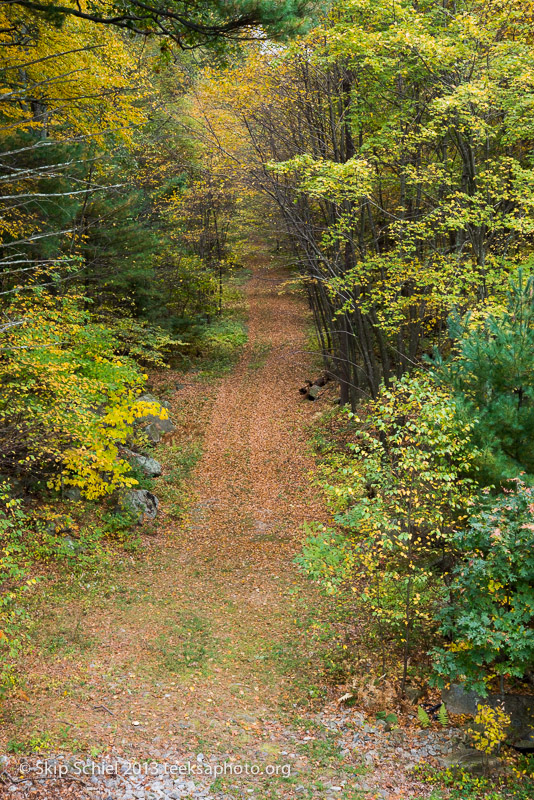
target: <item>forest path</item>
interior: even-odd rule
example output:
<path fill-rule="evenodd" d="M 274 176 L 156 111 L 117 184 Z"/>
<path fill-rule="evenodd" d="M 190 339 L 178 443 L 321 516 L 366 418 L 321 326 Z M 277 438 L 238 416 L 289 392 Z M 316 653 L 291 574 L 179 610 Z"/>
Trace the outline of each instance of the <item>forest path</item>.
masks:
<path fill-rule="evenodd" d="M 121 778 L 100 774 L 80 780 L 42 778 L 33 771 L 32 781 L 11 787 L 10 797 L 85 797 L 120 800 L 190 797 L 226 798 L 362 797 L 357 777 L 361 757 L 341 753 L 334 724 L 309 711 L 309 698 L 321 693 L 313 648 L 297 621 L 307 614 L 313 617 L 318 599 L 293 563 L 301 544 L 303 522 L 325 516 L 320 496 L 309 480 L 308 425 L 318 406 L 300 400 L 297 390 L 314 366 L 305 346 L 309 315 L 302 296 L 283 288 L 289 274 L 269 266 L 267 257 L 258 256 L 246 286 L 249 340 L 236 367 L 212 386 L 199 380 L 176 389 L 176 373 L 164 378 L 179 428 L 158 450 L 166 469 L 153 488 L 158 495 L 162 480 L 172 495 L 174 477 L 202 432 L 202 454 L 189 481 L 194 498 L 185 516 L 173 517 L 172 503 L 164 503 L 156 537 L 146 537 L 147 548 L 118 564 L 104 588 L 102 583 L 73 585 L 71 594 L 49 599 L 42 611 L 39 643 L 28 671 L 27 695 L 6 719 L 5 736 L 25 743 L 26 751 L 70 754 L 76 761 L 89 754 L 95 763 L 121 764 Z M 128 765 L 144 762 L 138 774 L 128 774 Z"/>

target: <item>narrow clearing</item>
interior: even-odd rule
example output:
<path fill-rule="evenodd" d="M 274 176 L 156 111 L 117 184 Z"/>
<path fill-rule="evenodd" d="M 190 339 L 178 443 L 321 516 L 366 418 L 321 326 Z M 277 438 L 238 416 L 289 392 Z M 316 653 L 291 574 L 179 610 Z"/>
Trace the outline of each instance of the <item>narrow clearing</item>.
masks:
<path fill-rule="evenodd" d="M 34 748 L 47 754 L 12 758 L 5 766 L 14 780 L 19 763 L 30 764 L 28 775 L 3 784 L 6 797 L 68 797 L 112 799 L 202 797 L 208 798 L 409 797 L 394 789 L 392 750 L 379 795 L 366 784 L 374 756 L 363 758 L 362 748 L 378 732 L 370 728 L 359 747 L 351 729 L 364 725 L 362 715 L 349 711 L 328 716 L 300 710 L 318 675 L 297 620 L 306 604 L 311 613 L 317 601 L 310 586 L 303 586 L 296 600 L 294 586 L 303 583 L 292 562 L 301 542 L 303 521 L 324 517 L 324 509 L 309 480 L 310 456 L 306 447 L 307 425 L 318 408 L 299 400 L 297 389 L 311 367 L 305 344 L 307 313 L 303 299 L 280 290 L 288 275 L 258 266 L 246 287 L 249 305 L 249 341 L 236 368 L 214 387 L 198 382 L 173 393 L 173 410 L 177 417 L 194 413 L 193 425 L 204 427 L 203 453 L 192 478 L 194 498 L 187 518 L 176 522 L 164 509 L 157 537 L 151 537 L 143 561 L 132 557 L 108 591 L 92 593 L 91 599 L 68 598 L 53 616 L 51 601 L 42 622 L 42 630 L 71 630 L 70 645 L 37 648 L 29 672 L 27 696 L 18 699 L 4 728 L 5 739 L 34 737 Z M 51 758 L 50 752 L 72 754 L 69 776 L 42 776 L 37 758 Z M 55 769 L 68 763 L 69 755 L 55 756 Z M 102 764 L 118 768 L 121 775 L 103 774 Z M 79 775 L 81 759 L 95 764 Z"/>

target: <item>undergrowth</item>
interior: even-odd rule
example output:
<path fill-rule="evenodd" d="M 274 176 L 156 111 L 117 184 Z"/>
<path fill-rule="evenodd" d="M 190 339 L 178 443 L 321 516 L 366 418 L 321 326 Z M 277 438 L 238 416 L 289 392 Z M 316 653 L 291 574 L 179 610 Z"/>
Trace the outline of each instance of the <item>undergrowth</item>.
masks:
<path fill-rule="evenodd" d="M 427 783 L 434 787 L 428 800 L 531 800 L 534 795 L 534 763 L 531 757 L 523 757 L 512 774 L 502 775 L 474 775 L 462 770 L 454 770 L 450 769 L 438 771 L 427 768 L 420 770 L 420 777 Z"/>
<path fill-rule="evenodd" d="M 7 693 L 19 686 L 23 678 L 18 668 L 22 654 L 35 643 L 48 655 L 71 653 L 89 647 L 79 631 L 65 626 L 46 631 L 46 637 L 39 636 L 38 623 L 49 604 L 77 603 L 84 597 L 106 593 L 106 588 L 132 559 L 144 559 L 142 534 L 157 532 L 157 522 L 138 525 L 135 515 L 122 507 L 115 495 L 100 501 L 77 500 L 51 495 L 44 497 L 17 495 L 10 484 L 4 483 L 0 488 L 0 651 L 0 692 Z M 135 465 L 130 467 L 129 478 L 135 486 L 155 493 L 173 519 L 181 518 L 190 501 L 188 481 L 202 454 L 203 405 L 208 398 L 185 404 L 175 418 L 178 429 L 170 444 L 164 442 L 153 451 L 165 468 L 161 478 L 149 478 Z M 245 298 L 241 287 L 249 273 L 242 269 L 224 287 L 223 315 L 200 327 L 197 337 L 198 356 L 180 356 L 181 367 L 188 368 L 192 379 L 208 384 L 227 372 L 238 361 L 247 340 Z M 190 664 L 197 658 L 202 661 L 202 652 L 191 651 L 187 640 L 176 647 L 171 642 L 161 643 L 166 662 Z M 172 397 L 176 389 L 176 379 L 160 370 L 151 376 L 162 389 L 157 395 Z"/>

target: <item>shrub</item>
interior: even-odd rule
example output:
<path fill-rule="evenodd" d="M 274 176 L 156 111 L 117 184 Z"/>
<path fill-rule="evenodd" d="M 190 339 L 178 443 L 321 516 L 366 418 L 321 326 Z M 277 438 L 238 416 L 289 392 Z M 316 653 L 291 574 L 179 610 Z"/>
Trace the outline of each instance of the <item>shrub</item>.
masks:
<path fill-rule="evenodd" d="M 511 717 L 505 712 L 504 707 L 499 705 L 495 708 L 487 705 L 477 705 L 477 713 L 473 720 L 475 727 L 468 730 L 474 744 L 475 748 L 489 756 L 494 752 L 499 750 L 502 744 L 506 741 L 508 729 L 511 722 Z"/>
<path fill-rule="evenodd" d="M 166 415 L 160 404 L 135 402 L 137 394 L 146 379 L 132 358 L 117 355 L 116 350 L 124 346 L 116 340 L 111 329 L 94 321 L 90 313 L 82 307 L 82 299 L 73 294 L 57 297 L 43 293 L 13 302 L 8 315 L 14 323 L 3 332 L 0 356 L 0 384 L 2 388 L 0 403 L 0 472 L 28 483 L 59 489 L 66 485 L 77 486 L 87 498 L 95 498 L 136 482 L 131 476 L 129 464 L 119 457 L 117 443 L 125 442 L 132 431 L 135 419 L 148 413 Z"/>
<path fill-rule="evenodd" d="M 488 683 L 496 677 L 511 676 L 522 678 L 534 665 L 534 490 L 518 479 L 514 490 L 508 490 L 496 499 L 488 499 L 484 508 L 472 518 L 467 528 L 454 533 L 453 545 L 461 559 L 456 567 L 439 616 L 441 631 L 450 644 L 433 649 L 436 684 L 441 685 L 450 680 L 461 680 L 484 696 L 488 690 Z"/>
<path fill-rule="evenodd" d="M 466 475 L 473 467 L 474 452 L 470 442 L 472 424 L 459 422 L 455 405 L 447 391 L 434 385 L 426 375 L 398 379 L 389 389 L 383 387 L 376 401 L 365 408 L 365 421 L 361 422 L 358 415 L 348 412 L 354 427 L 346 455 L 334 455 L 326 487 L 337 523 L 345 533 L 345 542 L 326 530 L 308 538 L 301 563 L 309 574 L 331 588 L 338 586 L 347 568 L 346 546 L 350 543 L 354 568 L 352 579 L 361 586 L 360 598 L 376 623 L 378 636 L 384 648 L 387 643 L 401 648 L 404 663 L 403 678 L 406 682 L 409 655 L 415 643 L 429 638 L 436 626 L 432 611 L 440 589 L 440 569 L 444 572 L 451 538 L 456 527 L 465 523 L 475 486 Z"/>
<path fill-rule="evenodd" d="M 0 695 L 13 681 L 11 664 L 21 648 L 23 640 L 22 630 L 26 614 L 21 601 L 22 592 L 35 580 L 29 578 L 23 564 L 23 541 L 28 521 L 20 500 L 12 498 L 7 484 L 0 484 Z"/>
<path fill-rule="evenodd" d="M 303 527 L 307 535 L 301 554 L 296 558 L 296 562 L 307 574 L 312 580 L 320 582 L 327 593 L 332 594 L 336 592 L 342 583 L 352 576 L 354 565 L 354 555 L 346 538 L 337 530 L 318 524 L 310 524 Z"/>
<path fill-rule="evenodd" d="M 450 333 L 456 343 L 451 358 L 439 364 L 436 374 L 437 379 L 452 387 L 460 414 L 464 419 L 476 421 L 472 434 L 478 450 L 479 481 L 484 485 L 498 485 L 516 477 L 521 471 L 534 472 L 534 278 L 525 279 L 520 271 L 516 282 L 511 282 L 505 309 L 488 314 L 481 319 L 479 315 L 468 315 L 462 320 L 455 318 L 450 323 Z"/>

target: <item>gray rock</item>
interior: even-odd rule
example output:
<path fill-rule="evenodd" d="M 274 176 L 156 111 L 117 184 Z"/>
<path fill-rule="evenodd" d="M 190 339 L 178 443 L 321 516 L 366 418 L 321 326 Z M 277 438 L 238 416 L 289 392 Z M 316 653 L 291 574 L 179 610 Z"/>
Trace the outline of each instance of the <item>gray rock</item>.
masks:
<path fill-rule="evenodd" d="M 477 704 L 481 701 L 479 696 L 475 692 L 466 690 L 461 684 L 453 684 L 450 688 L 442 691 L 442 700 L 446 707 L 448 713 L 455 714 L 460 714 L 475 715 L 477 711 Z"/>
<path fill-rule="evenodd" d="M 423 696 L 424 693 L 422 689 L 418 687 L 406 686 L 404 692 L 407 699 L 411 702 L 415 704 L 419 702 Z"/>
<path fill-rule="evenodd" d="M 503 702 L 505 711 L 511 718 L 510 740 L 512 741 L 530 738 L 534 732 L 534 696 L 528 695 L 515 695 L 505 694 Z M 501 695 L 491 695 L 483 702 L 487 702 L 494 707 L 501 702 Z"/>
<path fill-rule="evenodd" d="M 142 489 L 128 491 L 123 500 L 123 506 L 135 512 L 137 516 L 137 520 L 140 525 L 146 520 L 153 520 L 156 518 L 159 502 L 157 498 L 149 491 Z"/>
<path fill-rule="evenodd" d="M 247 723 L 251 725 L 255 725 L 258 721 L 257 718 L 249 714 L 245 713 L 236 715 L 235 719 L 238 721 L 240 720 Z"/>
<path fill-rule="evenodd" d="M 164 433 L 168 433 L 175 430 L 175 426 L 170 419 L 162 419 L 156 414 L 146 414 L 137 418 L 137 422 L 141 427 L 152 443 L 158 443 Z M 143 402 L 155 403 L 169 411 L 171 405 L 166 401 L 162 401 L 150 394 L 145 394 L 136 399 L 136 403 Z"/>
<path fill-rule="evenodd" d="M 79 543 L 74 540 L 69 536 L 63 536 L 62 539 L 62 544 L 66 550 L 73 554 L 77 554 L 83 550 Z"/>
<path fill-rule="evenodd" d="M 524 739 L 514 742 L 514 748 L 521 752 L 530 753 L 534 752 L 534 731 L 528 738 Z"/>
<path fill-rule="evenodd" d="M 466 691 L 462 685 L 453 685 L 450 689 L 442 691 L 442 699 L 449 713 L 475 715 L 479 704 L 488 705 L 494 708 L 502 703 L 506 712 L 511 718 L 511 723 L 509 735 L 509 739 L 513 742 L 517 740 L 528 739 L 534 732 L 534 695 L 489 694 L 486 698 L 482 698 L 474 692 Z"/>
<path fill-rule="evenodd" d="M 124 448 L 124 454 L 128 461 L 133 462 L 139 466 L 147 477 L 159 477 L 162 472 L 162 466 L 158 461 L 152 458 L 135 452 L 128 449 Z"/>
<path fill-rule="evenodd" d="M 493 758 L 488 759 L 487 755 L 472 748 L 462 747 L 455 750 L 448 756 L 443 759 L 444 763 L 447 767 L 459 767 L 464 770 L 473 774 L 482 774 L 487 770 L 492 770 L 499 766 L 499 759 Z"/>
<path fill-rule="evenodd" d="M 170 410 L 171 406 L 169 402 L 164 400 L 161 400 L 153 395 L 148 393 L 145 393 L 137 398 L 137 402 L 141 401 L 144 402 L 157 403 L 168 410 Z"/>
<path fill-rule="evenodd" d="M 159 443 L 163 434 L 172 432 L 175 430 L 175 426 L 170 419 L 163 420 L 156 418 L 142 429 L 151 443 L 155 444 Z"/>
<path fill-rule="evenodd" d="M 54 535 L 69 533 L 72 529 L 71 523 L 68 519 L 63 517 L 64 518 L 58 518 L 49 523 L 46 527 L 47 533 Z"/>
<path fill-rule="evenodd" d="M 78 487 L 70 486 L 63 490 L 63 496 L 67 499 L 78 502 L 82 500 L 81 491 Z"/>

